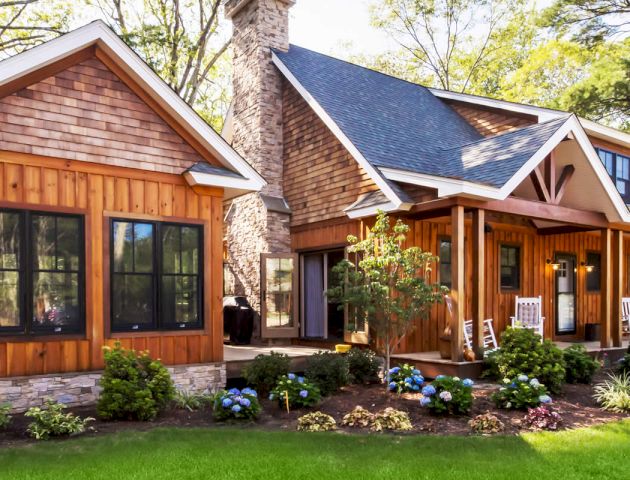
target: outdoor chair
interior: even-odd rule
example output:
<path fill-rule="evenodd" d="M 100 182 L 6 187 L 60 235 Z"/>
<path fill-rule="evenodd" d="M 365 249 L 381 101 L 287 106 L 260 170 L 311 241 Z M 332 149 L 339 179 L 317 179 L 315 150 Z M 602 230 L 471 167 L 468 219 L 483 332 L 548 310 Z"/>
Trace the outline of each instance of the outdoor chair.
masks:
<path fill-rule="evenodd" d="M 622 297 L 622 314 L 621 318 L 622 326 L 622 334 L 630 334 L 630 297 Z"/>
<path fill-rule="evenodd" d="M 498 344 L 493 327 L 493 319 L 486 319 L 483 323 L 483 344 L 485 352 L 490 352 L 498 349 Z M 466 347 L 472 350 L 473 324 L 473 320 L 468 320 L 464 322 L 464 336 Z"/>
<path fill-rule="evenodd" d="M 542 297 L 522 297 L 516 296 L 515 303 L 515 315 L 511 317 L 511 326 L 514 328 L 525 328 L 532 329 L 542 337 L 544 337 L 544 322 L 545 318 L 542 315 Z"/>

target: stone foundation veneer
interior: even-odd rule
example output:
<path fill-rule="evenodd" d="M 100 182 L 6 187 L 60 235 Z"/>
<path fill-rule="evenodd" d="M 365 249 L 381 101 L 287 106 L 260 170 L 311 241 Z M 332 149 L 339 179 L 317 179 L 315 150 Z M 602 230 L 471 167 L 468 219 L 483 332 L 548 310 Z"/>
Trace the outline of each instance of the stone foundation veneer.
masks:
<path fill-rule="evenodd" d="M 92 405 L 96 403 L 100 391 L 99 382 L 102 372 L 96 372 L 74 373 L 21 377 L 0 378 L 0 405 L 6 403 L 10 404 L 14 413 L 22 412 L 33 406 L 41 406 L 46 398 L 50 398 L 65 404 L 70 407 Z M 169 366 L 167 368 L 177 389 L 197 393 L 201 393 L 205 391 L 214 392 L 226 386 L 226 364 L 220 363 Z"/>

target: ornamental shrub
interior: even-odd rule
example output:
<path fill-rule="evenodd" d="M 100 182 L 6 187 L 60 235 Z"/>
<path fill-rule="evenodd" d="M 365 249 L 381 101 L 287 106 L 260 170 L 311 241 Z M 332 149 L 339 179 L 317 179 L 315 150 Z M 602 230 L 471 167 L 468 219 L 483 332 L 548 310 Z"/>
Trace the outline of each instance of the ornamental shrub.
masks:
<path fill-rule="evenodd" d="M 202 408 L 213 403 L 213 396 L 205 394 L 194 393 L 184 390 L 176 390 L 173 402 L 176 408 L 189 410 L 191 412 Z"/>
<path fill-rule="evenodd" d="M 123 349 L 118 341 L 113 349 L 108 347 L 104 347 L 105 367 L 100 383 L 102 389 L 97 406 L 98 415 L 103 419 L 138 420 L 144 421 L 154 419 L 159 412 L 173 400 L 175 391 L 169 372 L 160 361 L 151 359 L 148 352 L 139 352 Z"/>
<path fill-rule="evenodd" d="M 562 421 L 561 416 L 556 412 L 544 406 L 534 408 L 530 408 L 525 416 L 523 420 L 523 424 L 535 431 L 543 430 L 557 430 L 559 425 Z"/>
<path fill-rule="evenodd" d="M 348 352 L 345 357 L 348 363 L 349 379 L 352 383 L 361 384 L 378 381 L 381 364 L 375 352 L 368 349 L 362 349 L 354 347 Z"/>
<path fill-rule="evenodd" d="M 269 399 L 276 400 L 281 408 L 286 408 L 287 396 L 288 398 L 289 408 L 309 407 L 318 403 L 321 399 L 321 394 L 318 387 L 305 378 L 293 373 L 280 377 L 276 385 L 270 394 Z"/>
<path fill-rule="evenodd" d="M 213 415 L 216 420 L 243 419 L 253 420 L 260 414 L 261 408 L 256 391 L 247 387 L 241 390 L 234 388 L 227 391 L 223 390 L 219 391 L 214 397 L 213 408 Z"/>
<path fill-rule="evenodd" d="M 421 406 L 428 408 L 431 412 L 440 414 L 444 413 L 451 414 L 465 414 L 469 412 L 471 408 L 473 399 L 472 392 L 473 381 L 469 379 L 462 380 L 458 377 L 440 375 L 429 385 L 425 386 L 422 390 L 422 397 L 420 401 Z"/>
<path fill-rule="evenodd" d="M 521 374 L 511 380 L 506 378 L 503 382 L 503 385 L 492 395 L 492 399 L 498 408 L 507 409 L 525 410 L 527 408 L 532 408 L 537 407 L 541 404 L 550 404 L 552 400 L 547 391 L 546 387 L 535 378 L 530 379 L 527 375 Z"/>
<path fill-rule="evenodd" d="M 298 418 L 297 430 L 300 431 L 316 432 L 321 431 L 329 431 L 337 429 L 336 422 L 333 417 L 317 410 L 316 412 L 309 413 Z"/>
<path fill-rule="evenodd" d="M 89 416 L 83 419 L 71 413 L 64 413 L 66 406 L 51 399 L 47 399 L 44 403 L 44 408 L 36 407 L 31 407 L 24 415 L 35 420 L 27 426 L 27 433 L 37 440 L 45 440 L 52 437 L 80 434 L 84 432 L 88 423 L 95 420 Z"/>
<path fill-rule="evenodd" d="M 630 374 L 626 373 L 609 374 L 609 379 L 601 383 L 597 384 L 594 388 L 594 398 L 600 404 L 603 409 L 619 413 L 630 412 Z"/>
<path fill-rule="evenodd" d="M 586 348 L 580 344 L 575 344 L 564 350 L 563 355 L 566 367 L 566 381 L 569 383 L 577 383 L 590 384 L 594 374 L 600 366 L 598 362 L 588 354 Z"/>
<path fill-rule="evenodd" d="M 342 420 L 342 425 L 350 427 L 354 427 L 365 428 L 369 427 L 373 424 L 374 420 L 374 414 L 360 406 L 356 406 L 351 412 L 345 415 Z"/>
<path fill-rule="evenodd" d="M 374 418 L 372 423 L 371 430 L 378 432 L 382 432 L 383 430 L 398 431 L 405 431 L 412 430 L 412 425 L 407 412 L 397 410 L 390 407 L 374 415 Z"/>
<path fill-rule="evenodd" d="M 390 391 L 398 393 L 409 392 L 419 392 L 424 382 L 424 377 L 422 376 L 420 371 L 413 366 L 405 363 L 404 365 L 391 368 L 388 375 L 389 379 L 389 383 L 388 387 Z"/>
<path fill-rule="evenodd" d="M 288 355 L 271 351 L 270 355 L 261 354 L 256 356 L 254 360 L 245 368 L 242 373 L 247 383 L 257 390 L 261 395 L 267 395 L 276 384 L 278 379 L 289 372 L 290 366 L 290 359 Z"/>
<path fill-rule="evenodd" d="M 2 404 L 4 405 L 0 405 L 0 429 L 3 429 L 7 428 L 10 423 L 12 417 L 8 414 L 11 410 L 11 406 L 8 404 Z"/>
<path fill-rule="evenodd" d="M 319 388 L 321 395 L 326 396 L 336 392 L 342 387 L 349 383 L 349 378 L 348 363 L 345 356 L 332 352 L 319 352 L 308 357 L 306 361 L 305 376 Z"/>
<path fill-rule="evenodd" d="M 540 380 L 553 393 L 559 393 L 565 381 L 565 364 L 562 351 L 549 340 L 541 341 L 541 336 L 530 329 L 524 328 L 514 328 L 508 327 L 501 337 L 501 345 L 500 349 L 488 355 L 485 363 L 486 367 L 485 375 L 499 379 L 506 378 L 513 378 L 521 374 Z"/>
<path fill-rule="evenodd" d="M 471 419 L 468 423 L 472 431 L 477 434 L 485 435 L 499 433 L 503 432 L 505 427 L 502 421 L 497 417 L 489 412 L 478 415 Z"/>

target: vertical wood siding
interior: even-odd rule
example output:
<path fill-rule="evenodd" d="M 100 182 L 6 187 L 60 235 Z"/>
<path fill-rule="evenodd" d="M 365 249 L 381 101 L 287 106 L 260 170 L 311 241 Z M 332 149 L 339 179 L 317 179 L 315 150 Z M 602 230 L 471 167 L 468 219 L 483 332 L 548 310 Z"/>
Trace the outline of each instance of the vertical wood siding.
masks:
<path fill-rule="evenodd" d="M 102 369 L 102 347 L 118 340 L 126 347 L 148 350 L 167 364 L 179 364 L 218 361 L 222 360 L 222 257 L 221 253 L 222 207 L 222 190 L 208 189 L 196 192 L 187 185 L 181 176 L 159 173 L 148 174 L 144 171 L 7 152 L 0 152 L 0 206 L 41 210 L 71 211 L 85 215 L 86 261 L 86 335 L 68 339 L 61 337 L 38 338 L 37 341 L 0 339 L 0 377 Z M 107 335 L 108 284 L 106 259 L 109 253 L 105 250 L 108 216 L 197 222 L 203 224 L 205 241 L 204 302 L 204 330 L 185 332 L 150 332 Z"/>

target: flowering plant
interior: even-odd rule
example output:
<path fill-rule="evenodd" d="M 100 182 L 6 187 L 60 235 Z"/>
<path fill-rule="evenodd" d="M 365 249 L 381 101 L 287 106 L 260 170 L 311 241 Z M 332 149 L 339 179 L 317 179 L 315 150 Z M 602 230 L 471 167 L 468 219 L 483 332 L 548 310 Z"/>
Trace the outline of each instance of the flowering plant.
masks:
<path fill-rule="evenodd" d="M 429 385 L 425 386 L 422 390 L 422 397 L 420 401 L 421 406 L 428 408 L 434 413 L 465 414 L 469 412 L 473 402 L 472 391 L 473 381 L 469 379 L 462 380 L 458 377 L 440 375 Z"/>
<path fill-rule="evenodd" d="M 391 368 L 388 373 L 389 383 L 388 387 L 390 391 L 398 393 L 409 392 L 419 392 L 424 382 L 424 377 L 422 376 L 420 371 L 413 366 L 405 363 L 404 365 Z"/>
<path fill-rule="evenodd" d="M 287 397 L 290 408 L 308 407 L 317 404 L 321 398 L 321 394 L 319 388 L 302 376 L 298 376 L 293 373 L 290 373 L 279 378 L 276 385 L 269 395 L 270 400 L 276 400 L 281 408 L 286 407 Z"/>
<path fill-rule="evenodd" d="M 534 408 L 530 408 L 524 418 L 523 423 L 534 430 L 557 430 L 558 426 L 562 421 L 561 416 L 550 408 L 543 406 Z"/>
<path fill-rule="evenodd" d="M 541 404 L 548 404 L 552 403 L 552 398 L 548 395 L 547 388 L 535 378 L 530 378 L 523 373 L 512 379 L 505 378 L 502 385 L 499 390 L 492 395 L 492 399 L 498 408 L 523 410 L 529 407 L 533 408 L 537 407 Z"/>
<path fill-rule="evenodd" d="M 214 397 L 213 412 L 214 417 L 219 420 L 234 419 L 254 419 L 259 415 L 261 408 L 256 391 L 248 387 L 241 390 L 234 388 L 227 391 L 223 390 L 218 392 Z"/>

